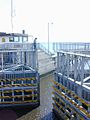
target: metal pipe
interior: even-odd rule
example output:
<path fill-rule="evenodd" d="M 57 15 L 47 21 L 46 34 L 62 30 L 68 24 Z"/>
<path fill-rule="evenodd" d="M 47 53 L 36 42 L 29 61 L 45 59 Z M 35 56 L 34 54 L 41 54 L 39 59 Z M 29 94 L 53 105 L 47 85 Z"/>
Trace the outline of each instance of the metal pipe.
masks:
<path fill-rule="evenodd" d="M 11 30 L 13 33 L 13 0 L 11 0 Z"/>
<path fill-rule="evenodd" d="M 48 24 L 48 54 L 49 52 L 49 22 Z"/>

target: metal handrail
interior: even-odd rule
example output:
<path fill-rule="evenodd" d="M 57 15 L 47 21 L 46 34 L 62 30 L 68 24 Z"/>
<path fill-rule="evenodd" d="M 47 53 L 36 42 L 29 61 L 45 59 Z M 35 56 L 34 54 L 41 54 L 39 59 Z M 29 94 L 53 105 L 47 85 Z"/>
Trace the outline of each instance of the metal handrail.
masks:
<path fill-rule="evenodd" d="M 40 49 L 44 51 L 51 56 L 54 54 L 55 53 L 53 53 L 40 43 L 37 43 L 38 50 L 39 49 Z"/>
<path fill-rule="evenodd" d="M 77 42 L 54 42 L 53 45 L 53 50 L 56 52 L 61 50 L 68 51 L 72 50 L 75 51 L 85 51 L 90 50 L 90 43 L 88 42 L 89 43 Z"/>

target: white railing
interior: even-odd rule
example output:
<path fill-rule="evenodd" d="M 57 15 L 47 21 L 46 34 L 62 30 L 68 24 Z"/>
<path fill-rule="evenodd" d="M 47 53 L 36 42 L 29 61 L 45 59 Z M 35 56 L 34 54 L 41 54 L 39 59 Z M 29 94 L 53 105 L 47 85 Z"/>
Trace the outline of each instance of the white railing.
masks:
<path fill-rule="evenodd" d="M 54 53 L 47 49 L 42 43 L 38 43 L 37 45 L 39 50 L 40 49 L 46 52 L 47 54 L 51 55 L 55 54 Z"/>
<path fill-rule="evenodd" d="M 56 53 L 56 51 L 62 51 L 60 50 L 67 51 L 90 51 L 90 43 L 74 42 L 54 42 L 53 45 L 53 49 Z"/>
<path fill-rule="evenodd" d="M 13 49 L 14 50 L 19 49 L 17 50 L 21 49 L 28 50 L 32 50 L 33 46 L 33 43 L 1 43 L 0 45 L 0 49 L 4 50 L 7 49 L 12 50 Z"/>

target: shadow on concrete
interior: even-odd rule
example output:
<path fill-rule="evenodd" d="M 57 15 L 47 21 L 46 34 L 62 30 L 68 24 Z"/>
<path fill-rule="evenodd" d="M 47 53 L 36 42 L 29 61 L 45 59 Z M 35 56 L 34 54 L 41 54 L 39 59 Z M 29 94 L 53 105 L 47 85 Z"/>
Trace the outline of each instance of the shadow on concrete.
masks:
<path fill-rule="evenodd" d="M 41 119 L 42 120 L 63 120 L 61 119 L 56 118 L 55 114 L 52 112 L 48 114 Z"/>

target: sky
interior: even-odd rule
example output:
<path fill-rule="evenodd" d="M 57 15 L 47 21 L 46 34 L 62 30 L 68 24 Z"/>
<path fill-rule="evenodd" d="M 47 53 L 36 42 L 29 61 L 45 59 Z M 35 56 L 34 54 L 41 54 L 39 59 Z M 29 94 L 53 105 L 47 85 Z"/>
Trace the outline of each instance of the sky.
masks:
<path fill-rule="evenodd" d="M 18 32 L 22 33 L 21 32 L 24 28 L 27 34 L 37 37 L 37 40 L 40 42 L 47 42 L 48 40 L 48 22 L 49 24 L 49 41 L 52 42 L 90 42 L 90 0 L 13 0 L 13 31 L 17 33 Z M 0 0 L 0 31 L 3 32 L 12 32 L 11 29 L 11 0 Z"/>

